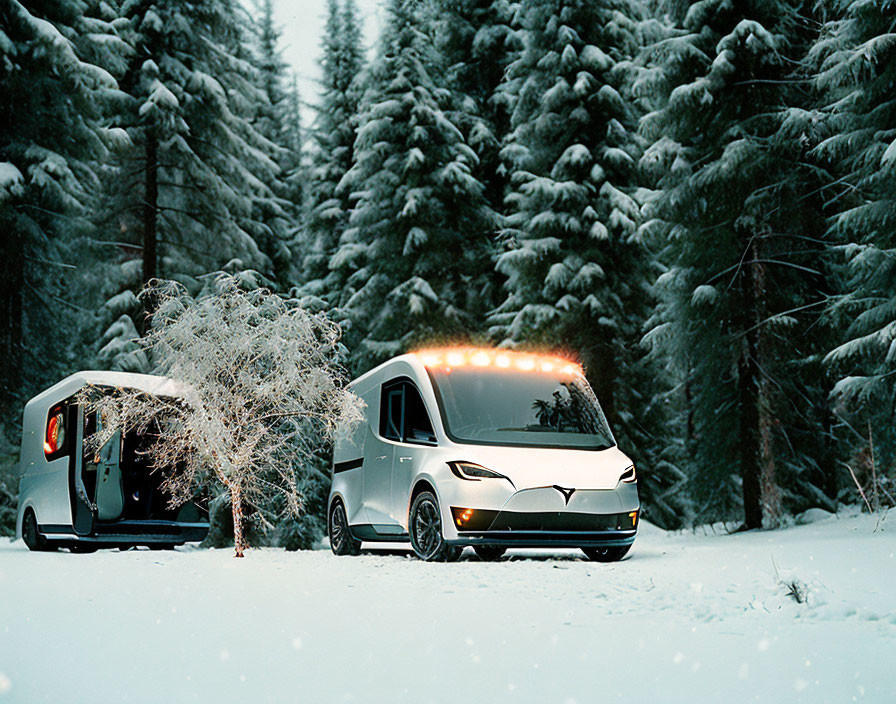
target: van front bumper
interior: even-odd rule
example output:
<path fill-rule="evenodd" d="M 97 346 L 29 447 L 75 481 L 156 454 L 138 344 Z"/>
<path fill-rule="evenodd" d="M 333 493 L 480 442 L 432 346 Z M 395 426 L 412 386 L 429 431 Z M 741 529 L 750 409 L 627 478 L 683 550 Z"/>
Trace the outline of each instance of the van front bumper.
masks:
<path fill-rule="evenodd" d="M 605 547 L 630 545 L 634 542 L 640 517 L 640 505 L 636 485 L 621 483 L 613 489 L 571 489 L 560 486 L 536 487 L 515 491 L 501 500 L 494 501 L 470 491 L 443 498 L 443 534 L 446 542 L 455 545 L 471 545 L 484 544 L 525 547 Z"/>
<path fill-rule="evenodd" d="M 529 547 L 550 546 L 598 547 L 631 545 L 637 533 L 638 509 L 629 512 L 606 514 L 582 513 L 566 511 L 521 512 L 502 510 L 480 510 L 461 507 L 450 507 L 457 537 L 446 541 L 452 544 L 461 545 L 490 544 L 495 545 Z"/>

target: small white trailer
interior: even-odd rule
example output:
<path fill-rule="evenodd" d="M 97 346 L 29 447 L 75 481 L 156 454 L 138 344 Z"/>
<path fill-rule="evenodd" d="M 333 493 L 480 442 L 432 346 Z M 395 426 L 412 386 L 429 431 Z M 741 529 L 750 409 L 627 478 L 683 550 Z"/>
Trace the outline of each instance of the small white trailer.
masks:
<path fill-rule="evenodd" d="M 204 539 L 208 531 L 207 511 L 195 500 L 172 509 L 161 487 L 163 476 L 151 468 L 145 450 L 152 437 L 135 433 L 117 433 L 96 452 L 85 448 L 85 439 L 98 430 L 96 414 L 86 413 L 77 401 L 78 394 L 86 386 L 112 390 L 119 388 L 136 389 L 151 394 L 176 398 L 183 396 L 177 383 L 164 377 L 117 372 L 85 371 L 73 374 L 30 400 L 24 408 L 20 468 L 19 500 L 16 533 L 32 551 L 67 547 L 74 551 L 87 552 L 103 547 L 146 545 L 157 549 Z"/>

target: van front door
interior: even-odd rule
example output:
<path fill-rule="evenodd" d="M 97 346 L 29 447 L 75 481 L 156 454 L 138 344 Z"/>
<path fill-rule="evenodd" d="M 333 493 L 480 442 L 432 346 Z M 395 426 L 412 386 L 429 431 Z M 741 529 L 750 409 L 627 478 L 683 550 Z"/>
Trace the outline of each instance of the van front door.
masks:
<path fill-rule="evenodd" d="M 403 384 L 404 396 L 404 411 L 401 428 L 402 444 L 396 445 L 393 460 L 391 509 L 393 515 L 397 517 L 402 525 L 406 525 L 408 515 L 411 485 L 430 451 L 428 447 L 436 445 L 436 438 L 425 405 L 417 388 L 410 380 L 405 380 Z"/>
<path fill-rule="evenodd" d="M 363 489 L 364 503 L 369 521 L 378 533 L 393 532 L 398 523 L 391 513 L 391 490 L 394 449 L 393 441 L 400 440 L 404 404 L 401 386 L 387 383 L 381 389 L 378 437 L 369 438 L 365 450 Z"/>

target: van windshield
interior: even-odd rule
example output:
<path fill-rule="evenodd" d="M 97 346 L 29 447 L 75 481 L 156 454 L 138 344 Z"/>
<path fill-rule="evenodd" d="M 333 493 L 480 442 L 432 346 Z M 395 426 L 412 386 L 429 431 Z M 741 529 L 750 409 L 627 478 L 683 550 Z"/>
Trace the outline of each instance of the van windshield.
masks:
<path fill-rule="evenodd" d="M 614 447 L 615 441 L 595 395 L 585 379 L 578 375 L 510 370 L 441 367 L 428 369 L 433 381 L 446 431 L 454 441 L 479 444 L 598 450 Z"/>

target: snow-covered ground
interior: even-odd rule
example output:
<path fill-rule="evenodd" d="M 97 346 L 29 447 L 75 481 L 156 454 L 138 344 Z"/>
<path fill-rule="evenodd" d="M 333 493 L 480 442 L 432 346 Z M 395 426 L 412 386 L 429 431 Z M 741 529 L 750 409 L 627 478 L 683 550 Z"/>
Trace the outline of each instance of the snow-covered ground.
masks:
<path fill-rule="evenodd" d="M 426 564 L 399 554 L 374 553 L 340 559 L 323 550 L 297 553 L 258 549 L 239 561 L 228 550 L 104 551 L 91 555 L 28 553 L 21 542 L 0 541 L 0 702 L 314 702 L 462 703 L 647 701 L 652 702 L 896 702 L 896 514 L 876 533 L 871 517 L 841 516 L 780 531 L 730 535 L 667 533 L 645 524 L 629 559 L 609 566 L 584 561 L 577 552 L 518 551 L 500 563 L 481 563 L 470 552 L 457 564 Z M 797 604 L 785 583 L 795 580 L 808 601 Z"/>

